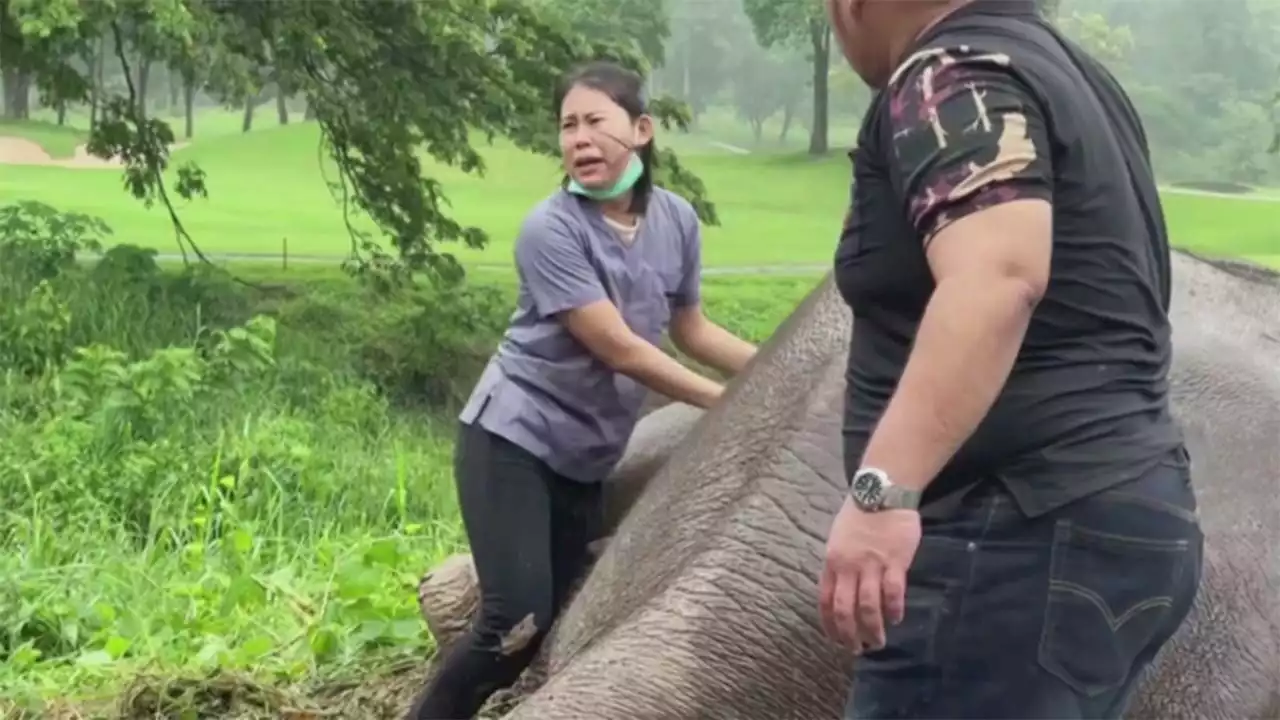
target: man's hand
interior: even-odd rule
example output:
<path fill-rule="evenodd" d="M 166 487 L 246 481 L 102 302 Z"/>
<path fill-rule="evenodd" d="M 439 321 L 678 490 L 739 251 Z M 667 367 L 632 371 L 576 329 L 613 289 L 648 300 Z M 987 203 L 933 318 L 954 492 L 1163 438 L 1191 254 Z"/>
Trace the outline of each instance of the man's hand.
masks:
<path fill-rule="evenodd" d="M 820 609 L 824 627 L 829 635 L 861 654 L 865 650 L 884 648 L 886 623 L 897 625 L 905 615 L 906 576 L 921 541 L 921 522 L 918 512 L 909 510 L 887 510 L 875 513 L 863 512 L 847 497 L 829 532 L 824 570 L 820 586 Z"/>

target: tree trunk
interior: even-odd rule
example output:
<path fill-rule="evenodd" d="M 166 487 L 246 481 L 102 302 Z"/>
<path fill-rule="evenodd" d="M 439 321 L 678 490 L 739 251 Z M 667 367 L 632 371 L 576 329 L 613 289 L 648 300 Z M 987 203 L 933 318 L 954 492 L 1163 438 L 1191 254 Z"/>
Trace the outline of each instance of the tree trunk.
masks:
<path fill-rule="evenodd" d="M 181 74 L 177 69 L 170 68 L 168 75 L 169 105 L 169 115 L 174 115 L 178 109 L 181 102 L 182 79 Z"/>
<path fill-rule="evenodd" d="M 194 132 L 194 101 L 196 93 L 196 89 L 194 73 L 184 73 L 183 82 L 185 126 L 184 133 L 185 140 L 191 140 Z"/>
<path fill-rule="evenodd" d="M 785 144 L 793 120 L 795 108 L 794 103 L 788 102 L 783 106 L 783 116 L 782 125 L 779 137 L 779 144 Z"/>
<path fill-rule="evenodd" d="M 100 37 L 95 44 L 91 66 L 90 77 L 91 81 L 90 94 L 90 126 L 91 132 L 96 128 L 99 117 L 99 111 L 101 99 L 101 93 L 104 82 L 106 54 L 106 44 L 105 39 Z"/>
<path fill-rule="evenodd" d="M 245 100 L 245 104 L 242 127 L 242 131 L 246 133 L 250 131 L 252 127 L 257 97 L 256 93 Z"/>
<path fill-rule="evenodd" d="M 67 107 L 65 101 L 58 101 L 56 105 L 56 124 L 60 127 L 65 126 L 66 120 Z"/>
<path fill-rule="evenodd" d="M 287 103 L 287 96 L 281 87 L 277 86 L 277 112 L 280 125 L 285 125 L 289 124 L 289 111 Z"/>
<path fill-rule="evenodd" d="M 2 73 L 4 104 L 4 118 L 12 120 L 27 120 L 30 116 L 30 104 L 29 100 L 31 79 L 29 74 L 16 68 L 5 68 Z"/>
<path fill-rule="evenodd" d="M 150 59 L 143 59 L 138 69 L 138 74 L 136 91 L 137 109 L 141 117 L 146 117 L 148 113 L 147 108 L 148 91 L 151 65 L 152 63 Z"/>
<path fill-rule="evenodd" d="M 825 20 L 814 19 L 810 21 L 810 34 L 813 53 L 813 76 L 812 80 L 813 90 L 813 114 L 809 150 L 809 155 L 825 155 L 829 149 L 829 83 L 830 47 L 831 29 Z"/>

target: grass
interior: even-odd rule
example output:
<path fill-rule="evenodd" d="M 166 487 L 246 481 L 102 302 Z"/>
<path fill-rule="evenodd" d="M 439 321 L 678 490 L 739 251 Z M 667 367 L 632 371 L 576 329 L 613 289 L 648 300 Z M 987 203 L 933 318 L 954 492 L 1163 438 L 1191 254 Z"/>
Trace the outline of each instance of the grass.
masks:
<path fill-rule="evenodd" d="M 177 161 L 196 160 L 209 174 L 210 198 L 179 208 L 188 229 L 205 250 L 216 253 L 248 253 L 279 257 L 286 251 L 293 255 L 341 256 L 350 247 L 339 210 L 324 182 L 324 172 L 334 177 L 334 170 L 317 158 L 318 129 L 312 124 L 270 125 L 245 135 L 227 131 L 226 121 L 200 121 L 224 129 L 174 154 Z M 840 152 L 818 160 L 791 153 L 765 153 L 742 156 L 715 150 L 702 139 L 673 133 L 664 139 L 681 146 L 686 163 L 703 178 L 722 218 L 722 226 L 704 228 L 704 261 L 707 266 L 823 265 L 829 262 L 848 195 L 849 162 Z M 559 175 L 553 160 L 523 153 L 502 142 L 485 149 L 487 175 L 481 178 L 447 167 L 427 166 L 444 185 L 457 218 L 487 230 L 492 242 L 484 250 L 455 249 L 464 263 L 508 264 L 515 233 L 528 208 L 555 188 Z M 168 219 L 160 208 L 147 209 L 120 192 L 121 174 L 112 170 L 83 171 L 36 167 L 8 167 L 0 175 L 0 203 L 23 197 L 103 217 L 129 242 L 171 253 L 176 249 Z M 1210 255 L 1269 256 L 1280 253 L 1280 204 L 1169 193 L 1163 199 L 1175 244 Z"/>
<path fill-rule="evenodd" d="M 432 648 L 416 609 L 415 586 L 422 572 L 464 545 L 449 470 L 454 411 L 509 314 L 515 287 L 508 273 L 479 273 L 464 292 L 430 292 L 387 299 L 365 293 L 333 267 L 303 266 L 285 276 L 259 263 L 235 268 L 247 279 L 288 284 L 289 293 L 249 291 L 219 275 L 157 267 L 125 248 L 94 264 L 60 264 L 53 249 L 16 251 L 13 236 L 0 240 L 0 335 L 10 340 L 0 351 L 0 433 L 0 493 L 7 499 L 0 520 L 0 618 L 0 696 L 32 712 L 50 713 L 53 699 L 90 707 L 118 697 L 154 699 L 154 692 L 120 694 L 133 677 L 200 677 L 212 671 L 239 672 L 287 688 L 405 658 L 425 658 Z M 704 287 L 709 313 L 740 334 L 761 341 L 817 282 L 813 274 L 790 277 L 710 278 Z"/>
<path fill-rule="evenodd" d="M 357 288 L 331 264 L 294 264 L 286 274 L 266 263 L 233 263 L 239 276 L 287 286 L 287 292 L 249 290 L 215 273 L 186 271 L 122 247 L 97 264 L 65 264 L 47 241 L 0 236 L 0 434 L 0 496 L 6 498 L 0 524 L 0 698 L 42 713 L 59 697 L 82 707 L 101 698 L 154 699 L 154 692 L 119 694 L 134 676 L 197 677 L 217 668 L 287 688 L 431 651 L 413 597 L 421 572 L 463 544 L 449 470 L 454 410 L 509 316 L 515 281 L 509 270 L 474 272 L 466 290 L 381 298 Z M 198 160 L 210 175 L 211 198 L 180 209 L 190 230 L 208 251 L 278 254 L 284 237 L 292 253 L 338 257 L 348 244 L 317 164 L 315 126 L 265 127 L 242 135 L 237 114 L 210 110 L 197 119 L 198 139 L 174 158 Z M 734 155 L 693 136 L 670 138 L 708 185 L 725 225 L 704 231 L 707 266 L 822 265 L 828 262 L 847 195 L 848 167 L 842 156 L 814 161 L 794 154 Z M 459 218 L 484 226 L 494 240 L 488 249 L 460 254 L 466 262 L 506 266 L 520 217 L 558 180 L 554 163 L 498 145 L 486 151 L 490 171 L 484 179 L 437 167 Z M 0 206 L 24 198 L 102 217 L 115 229 L 115 241 L 170 251 L 173 239 L 166 217 L 123 196 L 119 172 L 5 166 L 0 173 Z M 1280 260 L 1275 234 L 1280 208 L 1268 204 L 1170 194 L 1166 207 L 1177 242 L 1204 252 Z M 710 316 L 745 337 L 763 341 L 814 285 L 818 274 L 798 271 L 794 276 L 707 277 L 704 292 Z M 69 155 L 77 131 L 30 123 L 0 128 Z"/>

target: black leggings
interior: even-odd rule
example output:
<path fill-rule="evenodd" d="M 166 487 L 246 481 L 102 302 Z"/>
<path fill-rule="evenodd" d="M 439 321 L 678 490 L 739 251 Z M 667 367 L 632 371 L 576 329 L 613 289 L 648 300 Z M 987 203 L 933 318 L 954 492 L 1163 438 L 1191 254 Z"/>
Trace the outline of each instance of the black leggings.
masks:
<path fill-rule="evenodd" d="M 439 668 L 415 701 L 407 717 L 418 720 L 465 720 L 473 717 L 493 693 L 512 684 L 533 659 L 572 587 L 590 560 L 588 545 L 597 538 L 602 514 L 601 484 L 575 482 L 556 473 L 529 452 L 477 425 L 461 426 L 455 451 L 455 478 L 461 511 L 480 585 L 481 607 L 470 631 L 444 654 Z"/>

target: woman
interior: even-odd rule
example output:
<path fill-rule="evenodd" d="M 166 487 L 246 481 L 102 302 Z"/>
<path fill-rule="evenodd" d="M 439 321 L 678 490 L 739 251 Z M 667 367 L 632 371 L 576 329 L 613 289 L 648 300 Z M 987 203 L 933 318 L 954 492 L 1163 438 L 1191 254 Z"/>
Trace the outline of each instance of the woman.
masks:
<path fill-rule="evenodd" d="M 533 658 L 573 584 L 588 564 L 588 544 L 596 538 L 602 511 L 601 484 L 622 454 L 648 389 L 706 409 L 720 398 L 723 386 L 684 367 L 656 346 L 665 331 L 687 355 L 731 375 L 741 371 L 756 349 L 709 321 L 700 310 L 700 240 L 698 218 L 689 202 L 653 184 L 653 121 L 645 112 L 640 76 L 612 64 L 594 62 L 569 75 L 557 96 L 565 186 L 535 207 L 524 221 L 514 249 L 520 284 L 518 307 L 508 330 L 463 411 L 454 464 L 458 495 L 481 590 L 481 611 L 468 636 L 451 648 L 409 715 L 414 718 L 471 718 L 493 692 L 512 683 Z"/>
<path fill-rule="evenodd" d="M 1102 65 L 1064 38 L 1039 15 L 1035 0 L 826 0 L 833 29 L 851 65 L 879 93 L 863 123 L 856 154 L 853 205 L 836 257 L 836 283 L 856 318 L 849 358 L 844 457 L 852 488 L 830 530 L 819 604 L 829 631 L 859 652 L 846 718 L 1119 718 L 1142 672 L 1185 620 L 1198 590 L 1203 546 L 1187 453 L 1170 409 L 1168 372 L 1171 360 L 1169 243 L 1141 122 L 1123 90 Z"/>

